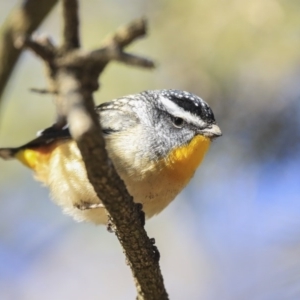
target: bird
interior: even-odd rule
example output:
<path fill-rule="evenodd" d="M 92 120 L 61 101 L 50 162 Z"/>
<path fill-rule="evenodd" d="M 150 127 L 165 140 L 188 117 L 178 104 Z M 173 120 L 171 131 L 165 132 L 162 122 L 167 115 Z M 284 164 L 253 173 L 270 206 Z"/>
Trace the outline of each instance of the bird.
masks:
<path fill-rule="evenodd" d="M 201 98 L 190 92 L 172 89 L 148 90 L 139 93 L 121 97 L 101 104 L 95 107 L 102 130 L 108 155 L 135 202 L 141 203 L 147 219 L 161 212 L 181 191 L 188 183 L 201 163 L 213 140 L 222 135 L 220 128 L 217 124 L 212 110 L 208 104 Z M 71 215 L 77 221 L 85 221 L 97 224 L 106 224 L 108 219 L 103 204 L 96 194 L 87 177 L 87 173 L 79 150 L 76 143 L 71 136 L 68 126 L 58 130 L 48 129 L 41 131 L 35 139 L 19 147 L 11 148 L 0 148 L 0 157 L 5 160 L 16 159 L 34 171 L 35 178 L 50 188 L 50 194 L 55 203 L 62 207 L 64 213 Z"/>

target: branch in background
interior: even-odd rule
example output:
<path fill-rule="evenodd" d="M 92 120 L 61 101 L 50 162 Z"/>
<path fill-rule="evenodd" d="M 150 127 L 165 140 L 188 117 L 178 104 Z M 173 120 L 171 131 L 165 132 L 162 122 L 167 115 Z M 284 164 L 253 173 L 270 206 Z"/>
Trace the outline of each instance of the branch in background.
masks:
<path fill-rule="evenodd" d="M 63 2 L 62 0 L 63 8 L 63 16 L 64 24 L 63 35 L 64 33 L 63 45 L 62 47 L 65 52 L 69 51 L 73 49 L 78 48 L 80 47 L 79 30 L 79 24 L 78 7 L 78 3 L 77 1 L 69 0 L 64 0 Z"/>
<path fill-rule="evenodd" d="M 58 94 L 58 92 L 56 91 L 52 91 L 48 89 L 31 88 L 30 88 L 29 91 L 34 93 L 41 94 Z"/>
<path fill-rule="evenodd" d="M 16 48 L 21 48 L 25 47 L 29 48 L 38 56 L 43 60 L 48 62 L 48 64 L 52 62 L 55 56 L 55 49 L 53 45 L 49 46 L 49 44 L 44 43 L 36 37 L 36 39 L 20 36 L 15 40 L 15 44 L 14 42 Z"/>
<path fill-rule="evenodd" d="M 106 47 L 98 50 L 90 51 L 80 50 L 76 50 L 66 54 L 66 55 L 57 58 L 56 61 L 57 66 L 62 67 L 82 67 L 88 64 L 94 67 L 99 72 L 104 69 L 108 61 L 114 60 L 133 66 L 153 69 L 155 66 L 152 60 L 139 56 L 126 53 L 119 49 L 110 47 Z M 27 47 L 32 49 L 37 55 L 42 57 L 44 54 L 40 54 L 37 48 L 31 46 L 32 42 L 26 44 Z"/>
<path fill-rule="evenodd" d="M 17 61 L 21 52 L 21 50 L 14 47 L 14 41 L 17 36 L 26 36 L 31 34 L 40 24 L 58 1 L 56 0 L 26 0 L 18 8 L 13 11 L 2 26 L 0 33 L 0 104 L 5 87 Z"/>
<path fill-rule="evenodd" d="M 48 70 L 48 74 L 51 84 L 48 91 L 57 91 L 56 102 L 58 117 L 53 127 L 58 130 L 68 122 L 72 136 L 76 141 L 86 167 L 88 177 L 98 196 L 102 201 L 108 213 L 110 222 L 109 226 L 116 234 L 124 250 L 129 265 L 132 271 L 138 294 L 137 299 L 161 300 L 168 299 L 159 265 L 159 253 L 154 243 L 154 239 L 149 239 L 144 228 L 144 215 L 139 204 L 135 204 L 128 192 L 124 183 L 118 175 L 105 150 L 105 143 L 99 121 L 99 117 L 94 110 L 93 92 L 99 88 L 98 79 L 107 64 L 112 60 L 117 60 L 126 64 L 146 68 L 153 68 L 154 64 L 151 60 L 124 52 L 124 48 L 137 39 L 146 35 L 146 21 L 142 19 L 137 20 L 121 28 L 104 42 L 102 48 L 92 51 L 85 51 L 79 49 L 78 18 L 78 0 L 63 0 L 64 31 L 64 39 L 63 44 L 60 48 L 56 48 L 51 44 L 35 39 L 24 36 L 18 46 L 27 47 L 37 54 L 44 62 Z"/>
<path fill-rule="evenodd" d="M 127 46 L 133 42 L 137 39 L 142 37 L 146 35 L 147 28 L 146 25 L 146 19 L 144 18 L 140 18 L 142 19 L 138 19 L 131 23 L 119 28 L 115 33 L 107 37 L 102 44 L 102 47 L 107 47 L 111 46 L 111 47 L 115 45 L 121 48 L 123 48 Z"/>

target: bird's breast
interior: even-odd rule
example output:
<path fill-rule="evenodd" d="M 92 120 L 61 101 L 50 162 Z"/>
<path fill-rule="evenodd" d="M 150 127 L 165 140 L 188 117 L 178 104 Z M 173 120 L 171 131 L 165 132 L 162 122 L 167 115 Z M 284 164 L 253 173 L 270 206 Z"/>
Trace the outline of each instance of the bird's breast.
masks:
<path fill-rule="evenodd" d="M 195 172 L 197 168 L 201 163 L 205 155 L 209 148 L 211 142 L 209 138 L 199 135 L 197 135 L 192 139 L 190 143 L 177 148 L 178 149 L 173 149 L 165 160 L 167 176 L 174 182 L 181 182 L 185 186 L 188 182 Z"/>

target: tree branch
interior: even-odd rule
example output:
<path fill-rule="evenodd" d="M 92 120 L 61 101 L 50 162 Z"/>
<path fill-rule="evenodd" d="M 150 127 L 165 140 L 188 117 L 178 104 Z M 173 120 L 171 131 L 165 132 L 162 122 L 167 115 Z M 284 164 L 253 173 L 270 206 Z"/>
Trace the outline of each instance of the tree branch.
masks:
<path fill-rule="evenodd" d="M 64 38 L 63 41 L 63 45 L 62 47 L 65 52 L 69 51 L 73 49 L 78 48 L 80 47 L 79 30 L 79 24 L 78 7 L 78 3 L 77 1 L 69 0 L 64 0 L 62 1 L 63 7 L 63 19 L 64 23 L 63 34 Z"/>
<path fill-rule="evenodd" d="M 147 68 L 154 68 L 155 66 L 152 60 L 142 57 L 135 55 L 130 54 L 123 52 L 119 51 L 114 54 L 116 55 L 111 58 L 112 59 L 114 59 L 120 62 L 133 66 L 135 66 Z"/>
<path fill-rule="evenodd" d="M 147 23 L 145 18 L 141 18 L 133 21 L 125 26 L 120 27 L 114 34 L 110 35 L 103 41 L 102 46 L 103 47 L 107 47 L 116 45 L 120 48 L 123 48 L 127 46 L 137 39 L 142 37 L 146 35 L 147 29 Z"/>
<path fill-rule="evenodd" d="M 98 68 L 102 72 L 108 61 L 115 60 L 129 65 L 134 66 L 145 68 L 153 68 L 156 66 L 152 60 L 139 56 L 123 52 L 120 48 L 106 47 L 100 49 L 92 51 L 81 50 L 81 49 L 70 52 L 63 56 L 57 58 L 56 62 L 57 66 L 64 67 L 64 66 L 81 67 L 88 64 Z M 29 42 L 25 45 L 40 56 L 43 56 L 36 52 L 36 47 L 32 47 Z"/>
<path fill-rule="evenodd" d="M 44 62 L 49 70 L 48 75 L 52 83 L 49 91 L 57 91 L 56 102 L 58 114 L 57 122 L 52 126 L 58 130 L 68 122 L 72 136 L 76 141 L 86 167 L 88 177 L 98 196 L 102 201 L 108 213 L 111 228 L 116 234 L 124 250 L 129 265 L 133 274 L 139 300 L 163 300 L 168 299 L 159 265 L 159 253 L 154 243 L 154 239 L 149 239 L 144 228 L 144 214 L 141 209 L 141 205 L 134 203 L 132 198 L 129 194 L 124 183 L 117 173 L 105 149 L 105 143 L 99 121 L 99 117 L 94 110 L 93 92 L 99 88 L 98 79 L 107 64 L 112 60 L 117 60 L 130 65 L 146 68 L 154 68 L 154 63 L 148 59 L 123 52 L 123 49 L 138 38 L 146 35 L 146 19 L 140 19 L 120 28 L 104 42 L 102 48 L 91 51 L 84 51 L 79 48 L 77 0 L 63 0 L 64 32 L 64 39 L 62 48 L 56 48 L 40 41 L 27 38 L 23 39 L 23 46 L 33 50 Z"/>
<path fill-rule="evenodd" d="M 34 88 L 30 88 L 29 91 L 34 93 L 41 94 L 58 94 L 57 91 L 52 91 L 48 89 Z"/>
<path fill-rule="evenodd" d="M 0 31 L 0 102 L 1 104 L 2 94 L 14 67 L 19 57 L 21 50 L 14 47 L 14 41 L 17 36 L 25 36 L 29 35 L 37 28 L 57 2 L 57 0 L 28 0 L 23 2 L 23 4 L 12 12 L 5 22 Z"/>
<path fill-rule="evenodd" d="M 25 47 L 30 49 L 38 56 L 43 60 L 48 62 L 48 64 L 52 62 L 55 56 L 55 49 L 53 45 L 50 46 L 42 41 L 37 39 L 36 40 L 32 38 L 19 36 L 15 41 L 15 47 L 17 48 L 21 48 Z"/>
<path fill-rule="evenodd" d="M 81 152 L 87 171 L 88 177 L 98 196 L 102 201 L 108 212 L 112 222 L 112 227 L 116 234 L 124 250 L 128 263 L 131 268 L 135 281 L 138 294 L 137 299 L 168 299 L 167 293 L 164 287 L 163 279 L 158 262 L 159 260 L 159 253 L 157 249 L 153 244 L 153 240 L 149 239 L 143 226 L 143 217 L 138 205 L 134 204 L 132 198 L 128 193 L 125 185 L 116 172 L 106 153 L 98 117 L 95 113 L 93 99 L 86 91 L 80 89 L 80 83 L 70 74 L 61 74 L 59 79 L 60 85 L 59 89 L 62 96 L 68 103 L 68 121 L 70 125 L 70 130 Z"/>

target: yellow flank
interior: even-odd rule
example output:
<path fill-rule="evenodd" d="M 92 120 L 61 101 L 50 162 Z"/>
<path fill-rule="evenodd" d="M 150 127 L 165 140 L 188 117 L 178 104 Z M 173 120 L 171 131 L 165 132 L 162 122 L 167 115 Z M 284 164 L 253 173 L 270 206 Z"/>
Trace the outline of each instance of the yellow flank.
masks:
<path fill-rule="evenodd" d="M 35 169 L 37 164 L 38 164 L 39 158 L 39 154 L 36 150 L 28 149 L 22 149 L 16 154 L 16 158 L 26 166 L 32 169 Z"/>
<path fill-rule="evenodd" d="M 20 150 L 15 156 L 16 158 L 26 166 L 36 171 L 38 171 L 37 169 L 46 164 L 48 164 L 48 162 L 53 150 L 57 145 L 57 143 L 52 143 L 52 144 L 32 149 L 29 148 Z"/>
<path fill-rule="evenodd" d="M 209 148 L 211 142 L 209 138 L 197 134 L 189 144 L 183 146 L 178 148 L 171 151 L 166 161 L 167 168 L 169 169 L 168 176 L 175 181 L 180 181 L 183 185 L 187 184 L 190 179 L 199 165 L 202 161 L 205 155 Z"/>

